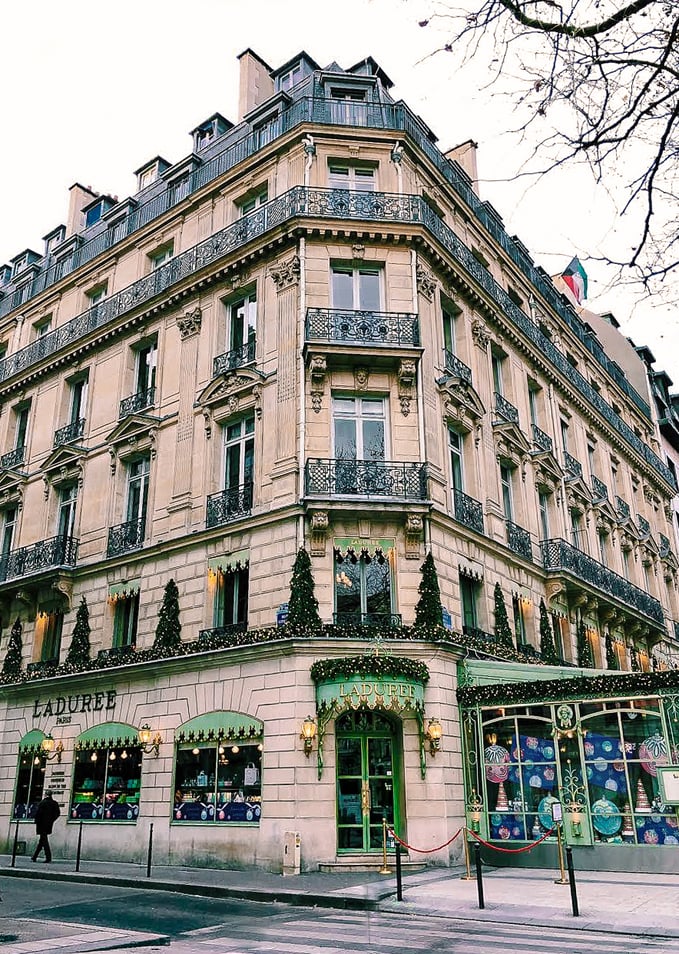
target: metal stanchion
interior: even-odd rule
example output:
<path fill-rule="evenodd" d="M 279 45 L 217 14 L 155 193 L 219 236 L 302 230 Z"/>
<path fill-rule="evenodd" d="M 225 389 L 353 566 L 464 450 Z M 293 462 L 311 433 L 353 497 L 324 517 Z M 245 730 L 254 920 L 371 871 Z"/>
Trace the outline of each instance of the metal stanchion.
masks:
<path fill-rule="evenodd" d="M 466 827 L 463 831 L 463 838 L 465 862 L 466 873 L 461 876 L 461 880 L 475 880 L 470 871 L 470 863 L 469 842 L 467 838 L 467 831 Z"/>
<path fill-rule="evenodd" d="M 17 819 L 15 830 L 15 833 L 13 843 L 12 855 L 11 859 L 11 863 L 10 867 L 15 868 L 16 859 L 18 844 L 19 823 Z"/>
<path fill-rule="evenodd" d="M 150 879 L 151 873 L 152 858 L 153 836 L 153 823 L 151 823 L 149 829 L 149 840 L 148 844 L 147 865 L 147 870 L 146 877 Z"/>
<path fill-rule="evenodd" d="M 574 918 L 579 916 L 579 907 L 578 903 L 576 882 L 572 856 L 572 848 L 569 846 L 566 847 L 566 856 L 568 871 L 572 909 Z"/>
<path fill-rule="evenodd" d="M 386 817 L 383 817 L 382 821 L 383 835 L 383 863 L 382 868 L 379 869 L 379 873 L 385 875 L 391 873 L 387 863 L 387 824 Z"/>
<path fill-rule="evenodd" d="M 558 820 L 556 823 L 557 833 L 557 846 L 560 874 L 560 878 L 555 880 L 554 884 L 568 884 L 568 881 L 565 876 L 563 852 L 563 844 L 561 830 L 561 824 Z"/>
<path fill-rule="evenodd" d="M 402 880 L 401 853 L 401 846 L 400 842 L 396 841 L 395 846 L 396 881 L 397 893 L 397 901 L 403 901 Z"/>
<path fill-rule="evenodd" d="M 481 847 L 478 841 L 474 844 L 477 887 L 478 894 L 479 908 L 484 909 L 485 907 L 483 885 L 482 870 Z"/>
<path fill-rule="evenodd" d="M 81 818 L 79 825 L 76 858 L 76 862 L 75 871 L 79 872 L 80 868 L 81 852 L 82 841 L 83 823 Z"/>

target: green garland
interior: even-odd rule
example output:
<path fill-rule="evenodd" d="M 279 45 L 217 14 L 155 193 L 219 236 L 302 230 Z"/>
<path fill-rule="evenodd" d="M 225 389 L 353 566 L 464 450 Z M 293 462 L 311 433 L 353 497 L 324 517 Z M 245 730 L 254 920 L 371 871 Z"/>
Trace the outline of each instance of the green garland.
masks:
<path fill-rule="evenodd" d="M 371 676 L 382 678 L 391 677 L 403 677 L 427 684 L 429 677 L 429 669 L 424 663 L 405 657 L 399 657 L 391 655 L 357 655 L 359 656 L 338 657 L 316 661 L 310 668 L 311 678 L 315 683 L 329 681 L 342 677 L 357 675 L 362 677 Z"/>

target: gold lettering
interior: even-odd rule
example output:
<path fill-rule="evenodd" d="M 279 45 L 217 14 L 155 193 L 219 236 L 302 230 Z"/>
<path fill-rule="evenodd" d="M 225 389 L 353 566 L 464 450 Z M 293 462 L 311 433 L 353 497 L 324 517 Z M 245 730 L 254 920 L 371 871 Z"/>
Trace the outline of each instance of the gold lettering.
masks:
<path fill-rule="evenodd" d="M 388 694 L 389 696 L 393 696 L 398 694 L 398 686 L 394 684 L 389 684 L 388 689 Z"/>

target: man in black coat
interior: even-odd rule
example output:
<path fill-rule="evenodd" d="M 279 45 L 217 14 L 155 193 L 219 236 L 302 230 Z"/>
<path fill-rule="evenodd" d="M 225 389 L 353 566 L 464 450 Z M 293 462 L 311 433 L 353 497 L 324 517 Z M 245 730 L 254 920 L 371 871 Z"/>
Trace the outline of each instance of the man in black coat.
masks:
<path fill-rule="evenodd" d="M 59 806 L 52 796 L 52 791 L 48 789 L 43 798 L 37 807 L 34 819 L 36 828 L 36 832 L 39 836 L 39 840 L 31 859 L 35 863 L 40 852 L 44 848 L 45 856 L 44 863 L 51 863 L 52 857 L 48 837 L 52 832 L 54 823 L 60 814 L 60 810 Z"/>

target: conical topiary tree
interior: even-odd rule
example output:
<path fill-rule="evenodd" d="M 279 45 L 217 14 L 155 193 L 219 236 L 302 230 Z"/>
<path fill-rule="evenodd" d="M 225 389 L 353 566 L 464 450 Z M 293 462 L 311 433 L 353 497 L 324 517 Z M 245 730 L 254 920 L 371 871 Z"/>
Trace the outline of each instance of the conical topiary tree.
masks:
<path fill-rule="evenodd" d="M 443 610 L 440 597 L 440 591 L 437 572 L 431 551 L 426 554 L 425 560 L 421 567 L 421 581 L 418 589 L 419 597 L 415 613 L 415 626 L 426 628 L 441 627 L 443 623 Z"/>
<path fill-rule="evenodd" d="M 539 607 L 540 619 L 540 651 L 543 662 L 548 665 L 555 665 L 559 662 L 555 646 L 553 631 L 551 623 L 544 600 L 541 598 Z"/>
<path fill-rule="evenodd" d="M 83 596 L 77 611 L 76 620 L 69 649 L 65 661 L 67 665 L 84 665 L 90 661 L 90 635 L 91 629 L 89 623 L 89 612 L 87 602 L 85 596 Z"/>
<path fill-rule="evenodd" d="M 181 643 L 181 625 L 179 617 L 179 610 L 178 589 L 174 580 L 170 579 L 166 585 L 156 628 L 154 642 L 154 648 L 166 650 L 173 650 L 179 647 Z"/>
<path fill-rule="evenodd" d="M 503 645 L 513 648 L 514 644 L 506 607 L 500 583 L 496 582 L 494 590 L 494 602 L 495 624 L 494 629 L 496 640 Z"/>
<path fill-rule="evenodd" d="M 17 676 L 21 672 L 22 660 L 22 626 L 18 617 L 11 629 L 8 646 L 2 668 L 2 676 Z"/>
<path fill-rule="evenodd" d="M 615 652 L 611 635 L 609 630 L 607 628 L 605 636 L 605 652 L 607 668 L 611 670 L 618 670 L 618 660 Z"/>
<path fill-rule="evenodd" d="M 594 668 L 594 661 L 591 643 L 588 637 L 587 629 L 583 620 L 581 619 L 578 624 L 577 633 L 577 643 L 578 665 L 584 668 Z"/>
<path fill-rule="evenodd" d="M 291 627 L 317 630 L 321 628 L 322 622 L 318 612 L 318 601 L 314 594 L 314 582 L 309 554 L 303 546 L 298 551 L 293 566 L 288 607 L 287 627 Z"/>

